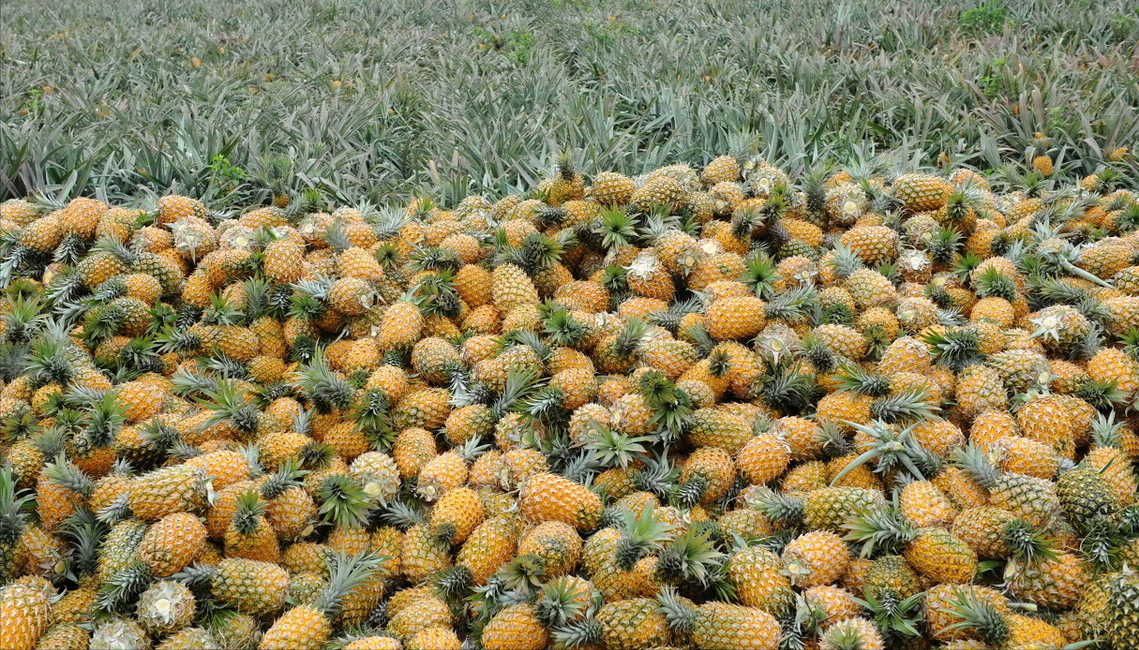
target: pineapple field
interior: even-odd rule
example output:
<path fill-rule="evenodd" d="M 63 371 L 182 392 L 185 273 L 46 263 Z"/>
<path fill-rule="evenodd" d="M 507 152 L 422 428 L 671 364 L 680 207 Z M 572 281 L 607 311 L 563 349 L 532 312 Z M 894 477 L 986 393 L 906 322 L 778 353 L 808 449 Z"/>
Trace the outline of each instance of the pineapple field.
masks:
<path fill-rule="evenodd" d="M 1134 2 L 985 3 L 781 1 L 364 2 L 360 0 L 146 3 L 85 0 L 60 7 L 0 0 L 0 648 L 10 650 L 1131 650 L 1139 637 L 1139 15 Z"/>

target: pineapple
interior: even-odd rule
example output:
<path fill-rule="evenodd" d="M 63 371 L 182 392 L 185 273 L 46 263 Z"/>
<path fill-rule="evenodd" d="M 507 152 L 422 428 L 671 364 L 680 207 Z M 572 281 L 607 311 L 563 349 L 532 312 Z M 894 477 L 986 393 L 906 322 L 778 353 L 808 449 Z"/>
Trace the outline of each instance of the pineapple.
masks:
<path fill-rule="evenodd" d="M 945 181 L 938 177 L 929 174 L 919 173 L 903 174 L 894 180 L 892 191 L 895 197 L 902 202 L 906 210 L 913 212 L 919 212 L 936 210 L 944 206 L 952 191 L 952 187 Z"/>
<path fill-rule="evenodd" d="M 491 280 L 492 299 L 495 307 L 502 313 L 508 313 L 514 308 L 520 305 L 536 305 L 539 301 L 538 294 L 533 282 L 520 267 L 513 264 L 504 264 L 494 269 Z"/>
<path fill-rule="evenodd" d="M 15 650 L 34 650 L 38 640 L 46 630 L 51 620 L 51 605 L 47 595 L 41 590 L 19 584 L 11 584 L 0 590 L 0 612 L 5 623 L 4 645 Z"/>
<path fill-rule="evenodd" d="M 137 605 L 137 618 L 149 634 L 156 637 L 166 636 L 188 626 L 192 621 L 196 612 L 196 600 L 190 589 L 180 583 L 171 581 L 160 581 L 153 584 L 140 594 Z"/>
<path fill-rule="evenodd" d="M 156 521 L 168 515 L 184 512 L 193 512 L 199 510 L 205 505 L 208 477 L 202 469 L 185 465 L 176 465 L 147 473 L 132 479 L 128 491 L 128 500 L 131 510 L 137 517 L 150 521 Z"/>
<path fill-rule="evenodd" d="M 742 650 L 775 650 L 779 645 L 780 627 L 774 616 L 762 610 L 723 602 L 709 602 L 694 606 L 672 592 L 666 592 L 660 596 L 661 608 L 674 634 L 690 635 L 697 648 L 730 648 Z"/>
<path fill-rule="evenodd" d="M 621 205 L 629 202 L 637 188 L 635 182 L 626 176 L 613 172 L 601 172 L 594 177 L 590 190 L 590 194 L 593 199 L 603 206 L 612 206 Z"/>
<path fill-rule="evenodd" d="M 707 312 L 708 332 L 715 340 L 746 339 L 753 337 L 761 331 L 766 323 L 766 304 L 758 297 L 726 297 L 714 302 Z"/>
<path fill-rule="evenodd" d="M 285 569 L 275 564 L 238 558 L 225 558 L 215 566 L 197 565 L 183 572 L 186 581 L 192 585 L 208 586 L 211 593 L 218 601 L 244 614 L 257 617 L 279 612 L 285 603 L 289 582 L 289 574 Z"/>
<path fill-rule="evenodd" d="M 559 521 L 572 525 L 580 531 L 587 531 L 595 528 L 601 515 L 602 505 L 599 497 L 587 488 L 561 476 L 548 473 L 539 473 L 528 478 L 522 484 L 519 497 L 520 508 L 523 515 L 537 522 L 548 521 Z"/>
<path fill-rule="evenodd" d="M 783 572 L 782 560 L 772 551 L 756 546 L 739 548 L 730 557 L 728 563 L 728 574 L 735 586 L 740 603 L 750 607 L 761 608 L 775 615 L 781 615 L 791 606 L 794 596 L 790 580 Z"/>
<path fill-rule="evenodd" d="M 493 616 L 483 629 L 481 638 L 482 646 L 487 650 L 542 650 L 547 647 L 549 638 L 548 631 L 537 618 L 535 606 L 527 602 L 504 607 Z"/>
<path fill-rule="evenodd" d="M 485 509 L 478 493 L 469 488 L 461 487 L 445 492 L 432 508 L 429 522 L 432 533 L 442 542 L 448 544 L 462 544 L 483 520 L 485 516 Z"/>
<path fill-rule="evenodd" d="M 336 613 L 347 595 L 369 578 L 378 564 L 378 559 L 371 556 L 349 557 L 341 555 L 331 557 L 329 561 L 329 582 L 313 605 L 303 605 L 292 608 L 275 621 L 262 638 L 258 650 L 275 650 L 301 649 L 318 650 L 331 638 L 332 629 L 330 617 Z"/>
<path fill-rule="evenodd" d="M 207 534 L 206 528 L 197 517 L 188 513 L 181 512 L 167 515 L 149 528 L 138 546 L 138 557 L 151 571 L 156 577 L 168 577 L 184 569 L 200 556 L 205 549 Z"/>
<path fill-rule="evenodd" d="M 969 583 L 977 569 L 977 557 L 973 549 L 946 529 L 937 527 L 919 528 L 906 519 L 901 513 L 887 508 L 881 508 L 854 518 L 845 525 L 849 532 L 846 539 L 863 544 L 863 554 L 867 555 L 884 545 L 895 551 L 900 550 L 907 561 L 915 570 L 933 581 L 944 583 Z"/>

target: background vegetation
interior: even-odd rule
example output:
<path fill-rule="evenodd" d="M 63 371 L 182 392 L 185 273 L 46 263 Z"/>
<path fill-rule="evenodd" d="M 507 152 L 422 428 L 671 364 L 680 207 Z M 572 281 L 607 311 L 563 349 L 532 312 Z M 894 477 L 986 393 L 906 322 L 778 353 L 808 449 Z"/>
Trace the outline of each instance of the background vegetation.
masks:
<path fill-rule="evenodd" d="M 554 150 L 573 147 L 586 172 L 612 169 L 633 173 L 678 160 L 699 163 L 727 150 L 733 133 L 759 132 L 768 156 L 794 169 L 828 160 L 869 159 L 888 149 L 900 166 L 932 165 L 939 153 L 983 169 L 1022 159 L 1035 131 L 1045 132 L 1055 143 L 1060 176 L 1093 172 L 1112 149 L 1139 142 L 1139 10 L 1133 0 L 945 2 L 941 0 L 614 0 L 384 1 L 368 0 L 81 0 L 50 3 L 0 0 L 0 199 L 51 189 L 71 179 L 70 194 L 101 192 L 112 198 L 177 189 L 219 206 L 266 199 L 273 191 L 317 186 L 340 199 L 383 201 L 424 187 L 444 202 L 469 191 L 499 192 L 530 185 L 549 172 Z"/>

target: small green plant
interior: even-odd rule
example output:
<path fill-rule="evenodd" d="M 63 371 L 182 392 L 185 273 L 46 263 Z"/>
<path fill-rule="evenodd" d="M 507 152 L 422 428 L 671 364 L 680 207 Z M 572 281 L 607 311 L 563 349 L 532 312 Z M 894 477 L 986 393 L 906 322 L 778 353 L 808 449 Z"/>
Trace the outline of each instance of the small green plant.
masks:
<path fill-rule="evenodd" d="M 1002 3 L 989 0 L 982 5 L 963 11 L 959 17 L 959 25 L 964 32 L 973 34 L 988 33 L 996 33 L 1002 30 L 1009 17 L 1009 9 Z"/>
<path fill-rule="evenodd" d="M 991 98 L 1002 94 L 1006 89 L 1006 82 L 1000 71 L 1007 62 L 1003 59 L 996 59 L 984 65 L 983 74 L 979 81 L 980 86 L 985 95 Z"/>
<path fill-rule="evenodd" d="M 516 28 L 503 35 L 497 35 L 483 27 L 475 27 L 475 33 L 481 39 L 480 47 L 501 52 L 507 59 L 520 66 L 525 66 L 529 61 L 531 52 L 536 40 L 533 34 Z"/>
<path fill-rule="evenodd" d="M 246 180 L 248 176 L 243 168 L 233 165 L 225 155 L 217 154 L 212 158 L 210 164 L 206 167 L 212 176 L 219 179 L 223 179 L 235 184 L 240 183 Z"/>

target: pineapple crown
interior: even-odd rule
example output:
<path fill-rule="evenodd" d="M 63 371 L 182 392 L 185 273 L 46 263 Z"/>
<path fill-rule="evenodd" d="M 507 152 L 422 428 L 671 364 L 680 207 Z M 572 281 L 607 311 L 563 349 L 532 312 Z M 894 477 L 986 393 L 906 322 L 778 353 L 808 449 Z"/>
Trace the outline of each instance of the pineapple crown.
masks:
<path fill-rule="evenodd" d="M 470 568 L 462 563 L 443 570 L 436 575 L 433 580 L 436 593 L 447 602 L 457 602 L 467 595 L 474 581 L 474 577 Z"/>
<path fill-rule="evenodd" d="M 692 292 L 693 296 L 673 301 L 665 311 L 653 312 L 647 316 L 650 323 L 666 329 L 674 334 L 678 331 L 681 320 L 685 315 L 701 311 L 705 308 L 701 295 L 697 292 Z"/>
<path fill-rule="evenodd" d="M 353 244 L 347 232 L 341 219 L 334 219 L 325 230 L 321 237 L 322 240 L 328 244 L 330 248 L 339 253 L 351 248 Z"/>
<path fill-rule="evenodd" d="M 581 602 L 579 590 L 573 582 L 566 580 L 551 580 L 542 586 L 535 603 L 535 615 L 542 624 L 550 628 L 556 628 L 566 625 L 569 621 L 582 619 L 587 612 L 596 608 L 600 603 L 594 598 L 594 602 L 586 603 Z"/>
<path fill-rule="evenodd" d="M 637 219 L 620 208 L 606 208 L 601 211 L 599 223 L 595 228 L 596 233 L 600 235 L 602 247 L 606 250 L 611 251 L 621 247 L 628 246 L 637 235 Z"/>
<path fill-rule="evenodd" d="M 206 397 L 197 399 L 199 404 L 212 412 L 210 417 L 202 424 L 203 430 L 227 421 L 244 433 L 253 434 L 257 429 L 260 418 L 260 410 L 239 393 L 237 385 L 233 380 L 217 380 L 213 390 L 206 393 Z"/>
<path fill-rule="evenodd" d="M 336 552 L 330 552 L 327 560 L 328 582 L 311 606 L 329 616 L 337 613 L 344 598 L 362 584 L 369 580 L 379 570 L 380 564 L 390 558 L 376 554 L 364 554 L 351 556 Z"/>
<path fill-rule="evenodd" d="M 9 310 L 1 317 L 5 327 L 4 338 L 8 341 L 19 343 L 32 341 L 47 322 L 47 316 L 44 312 L 43 302 L 37 297 L 29 298 L 21 296 L 9 301 Z"/>
<path fill-rule="evenodd" d="M 627 268 L 616 264 L 611 264 L 602 271 L 602 275 L 600 279 L 600 284 L 611 293 L 611 302 L 624 299 L 629 294 Z"/>
<path fill-rule="evenodd" d="M 182 368 L 175 373 L 171 380 L 173 384 L 173 393 L 181 397 L 205 395 L 216 389 L 219 379 L 209 374 L 194 372 L 186 368 Z"/>
<path fill-rule="evenodd" d="M 924 387 L 920 387 L 888 395 L 877 400 L 870 405 L 871 416 L 885 423 L 912 422 L 918 422 L 931 419 L 941 407 L 930 403 L 930 397 L 928 392 Z"/>
<path fill-rule="evenodd" d="M 638 387 L 645 400 L 646 404 L 653 412 L 650 422 L 656 425 L 655 436 L 660 440 L 666 442 L 675 442 L 682 438 L 692 424 L 691 415 L 693 407 L 692 400 L 688 393 L 678 388 L 659 371 L 649 371 L 641 377 Z"/>
<path fill-rule="evenodd" d="M 397 245 L 392 242 L 383 242 L 375 249 L 374 254 L 375 258 L 384 268 L 387 273 L 391 273 L 393 269 L 401 263 L 401 254 Z"/>
<path fill-rule="evenodd" d="M 854 312 L 850 306 L 840 302 L 836 302 L 823 307 L 821 317 L 819 321 L 820 324 L 837 324 L 851 326 L 854 322 Z M 873 324 L 871 327 L 880 327 Z M 866 336 L 866 330 L 862 333 Z"/>
<path fill-rule="evenodd" d="M 61 525 L 62 533 L 69 541 L 72 551 L 69 560 L 69 567 L 68 578 L 77 578 L 81 576 L 88 576 L 96 570 L 99 557 L 98 550 L 107 530 L 105 525 L 89 510 L 84 508 L 78 510 L 66 519 Z"/>
<path fill-rule="evenodd" d="M 425 275 L 410 291 L 414 296 L 414 301 L 425 316 L 440 315 L 447 317 L 457 316 L 461 308 L 461 301 L 454 283 L 454 274 L 449 268 Z"/>
<path fill-rule="evenodd" d="M 245 294 L 245 306 L 246 316 L 251 321 L 266 315 L 282 316 L 283 312 L 277 312 L 279 305 L 273 301 L 273 288 L 266 280 L 259 278 L 251 278 L 242 282 L 241 286 Z"/>
<path fill-rule="evenodd" d="M 210 305 L 202 312 L 202 322 L 209 325 L 228 326 L 239 325 L 243 323 L 245 313 L 232 304 L 229 298 L 223 294 L 216 292 L 210 295 L 209 299 Z"/>
<path fill-rule="evenodd" d="M 940 333 L 935 331 L 931 332 L 924 337 L 924 341 L 929 348 L 936 363 L 947 367 L 958 372 L 966 367 L 983 361 L 983 357 L 980 353 L 980 342 L 975 329 L 965 327 L 963 328 L 950 329 Z"/>
<path fill-rule="evenodd" d="M 327 308 L 326 304 L 330 295 L 330 290 L 336 279 L 321 276 L 313 279 L 305 279 L 291 285 L 294 291 L 288 313 L 291 316 L 307 320 L 318 320 L 324 313 Z"/>
<path fill-rule="evenodd" d="M 135 561 L 123 569 L 113 575 L 101 585 L 93 606 L 93 612 L 96 616 L 123 612 L 132 604 L 136 602 L 138 597 L 155 579 L 151 570 L 147 565 L 139 561 Z"/>
<path fill-rule="evenodd" d="M 692 527 L 666 545 L 659 553 L 656 574 L 659 579 L 669 584 L 708 586 L 714 573 L 724 562 L 727 556 L 715 548 L 715 544 L 711 538 L 711 530 L 707 529 L 700 530 Z"/>
<path fill-rule="evenodd" d="M 1105 414 L 1102 412 L 1097 414 L 1092 423 L 1091 432 L 1093 445 L 1099 447 L 1118 448 L 1121 441 L 1121 431 L 1124 425 L 1122 422 L 1116 422 L 1115 415 L 1115 411 L 1109 411 Z"/>
<path fill-rule="evenodd" d="M 412 268 L 417 271 L 441 271 L 445 270 L 455 272 L 463 265 L 456 252 L 452 249 L 435 246 L 422 246 L 415 249 L 411 255 Z"/>
<path fill-rule="evenodd" d="M 139 427 L 139 436 L 147 445 L 163 452 L 172 447 L 181 440 L 181 434 L 178 429 L 162 419 L 155 418 L 144 423 Z"/>
<path fill-rule="evenodd" d="M 0 546 L 13 549 L 21 537 L 25 524 L 24 508 L 32 501 L 33 497 L 31 493 L 17 497 L 16 482 L 11 464 L 5 463 L 0 469 Z"/>
<path fill-rule="evenodd" d="M 836 275 L 842 278 L 848 278 L 854 271 L 864 268 L 864 264 L 856 253 L 850 248 L 844 244 L 836 242 L 829 258 L 824 263 L 832 269 Z"/>
<path fill-rule="evenodd" d="M 825 164 L 814 167 L 803 176 L 801 184 L 807 215 L 813 221 L 821 223 L 825 220 L 826 195 L 826 180 L 833 171 L 833 167 Z"/>
<path fill-rule="evenodd" d="M 942 227 L 933 232 L 929 239 L 924 241 L 924 246 L 931 259 L 935 264 L 942 265 L 949 264 L 961 245 L 962 235 L 957 230 L 947 227 Z"/>
<path fill-rule="evenodd" d="M 867 641 L 865 635 L 860 628 L 849 624 L 849 619 L 831 626 L 821 633 L 820 640 L 825 647 L 835 650 L 863 650 L 866 646 Z M 826 612 L 821 610 L 817 613 L 825 618 Z"/>
<path fill-rule="evenodd" d="M 30 439 L 33 445 L 48 457 L 54 456 L 64 446 L 64 432 L 55 427 L 43 431 L 38 419 L 33 413 L 30 405 L 17 405 L 12 412 L 5 415 L 0 421 L 0 439 L 6 442 L 20 439 L 25 437 Z"/>
<path fill-rule="evenodd" d="M 588 329 L 584 324 L 570 316 L 565 307 L 557 303 L 546 302 L 539 308 L 543 318 L 543 331 L 550 343 L 557 346 L 575 346 L 581 342 L 588 333 Z"/>
<path fill-rule="evenodd" d="M 137 376 L 149 372 L 161 372 L 163 368 L 163 363 L 158 354 L 158 346 L 153 338 L 134 338 L 127 342 L 119 352 L 118 357 L 119 366 L 117 370 L 127 376 Z"/>
<path fill-rule="evenodd" d="M 757 235 L 761 233 L 775 215 L 769 208 L 769 201 L 764 199 L 762 205 L 755 205 L 747 204 L 736 210 L 730 223 L 732 236 L 742 241 L 747 242 Z"/>
<path fill-rule="evenodd" d="M 681 597 L 675 588 L 671 586 L 666 586 L 659 592 L 657 597 L 659 610 L 665 617 L 670 628 L 676 633 L 687 634 L 693 631 L 697 625 L 698 617 L 697 611 L 687 599 Z"/>
<path fill-rule="evenodd" d="M 532 217 L 538 227 L 542 229 L 560 227 L 564 222 L 568 214 L 567 210 L 560 206 L 540 205 L 534 211 Z"/>
<path fill-rule="evenodd" d="M 757 491 L 751 500 L 752 506 L 769 520 L 781 522 L 788 524 L 795 524 L 802 520 L 806 507 L 806 500 L 799 496 L 780 492 L 764 487 Z"/>
<path fill-rule="evenodd" d="M 349 415 L 369 440 L 373 447 L 379 449 L 389 448 L 394 439 L 395 432 L 389 413 L 389 404 L 386 393 L 380 388 L 371 388 L 363 391 L 353 402 Z"/>
<path fill-rule="evenodd" d="M 975 214 L 983 205 L 985 191 L 973 182 L 968 182 L 956 187 L 946 199 L 945 210 L 948 217 L 951 221 L 956 222 Z"/>
<path fill-rule="evenodd" d="M 89 497 L 94 487 L 94 482 L 82 471 L 61 453 L 56 459 L 43 470 L 43 477 L 52 483 L 69 491 L 85 497 Z"/>
<path fill-rule="evenodd" d="M 1119 208 L 1120 212 L 1116 217 L 1116 224 L 1120 232 L 1130 232 L 1139 228 L 1139 203 L 1132 203 Z M 1109 209 L 1113 206 L 1109 205 L 1104 208 Z"/>
<path fill-rule="evenodd" d="M 65 332 L 57 332 L 49 325 L 48 331 L 32 344 L 31 353 L 26 359 L 26 372 L 34 385 L 39 386 L 54 383 L 65 386 L 71 382 L 77 370 L 73 362 L 72 345 Z"/>
<path fill-rule="evenodd" d="M 326 359 L 322 348 L 316 347 L 310 361 L 299 370 L 294 385 L 313 405 L 319 413 L 330 413 L 334 411 L 348 408 L 351 404 L 354 390 L 347 380 L 332 371 Z"/>
<path fill-rule="evenodd" d="M 261 486 L 260 493 L 263 500 L 270 501 L 278 497 L 290 488 L 302 485 L 300 479 L 310 471 L 300 469 L 300 462 L 296 459 L 289 459 L 281 463 L 277 471 L 270 475 Z"/>
<path fill-rule="evenodd" d="M 425 523 L 426 516 L 422 507 L 411 501 L 396 499 L 386 504 L 379 516 L 379 521 L 386 525 L 393 526 L 404 532 L 415 526 Z"/>
<path fill-rule="evenodd" d="M 869 557 L 877 551 L 893 554 L 898 554 L 919 535 L 919 530 L 901 514 L 895 506 L 885 505 L 869 509 L 850 519 L 843 526 L 848 531 L 845 540 L 862 545 L 861 553 L 862 557 Z"/>
<path fill-rule="evenodd" d="M 1010 557 L 1017 562 L 1025 564 L 1031 564 L 1044 559 L 1050 559 L 1056 556 L 1055 541 L 1048 537 L 1046 533 L 1025 520 L 1017 518 L 1006 523 L 1002 528 L 1002 537 L 1010 552 Z M 1014 572 L 1018 568 L 1010 563 L 1010 566 Z"/>
<path fill-rule="evenodd" d="M 652 552 L 660 550 L 662 541 L 673 532 L 673 525 L 663 521 L 650 505 L 646 505 L 639 514 L 626 509 L 622 514 L 619 527 L 622 537 L 614 552 L 615 567 L 623 571 L 630 571 L 639 559 Z"/>
<path fill-rule="evenodd" d="M 774 284 L 779 278 L 775 264 L 768 255 L 764 254 L 749 255 L 746 261 L 746 269 L 741 280 L 755 295 L 766 300 L 770 300 L 776 296 Z"/>
<path fill-rule="evenodd" d="M 510 592 L 530 600 L 532 596 L 542 585 L 545 568 L 545 560 L 539 556 L 534 554 L 521 554 L 502 566 L 496 575 Z"/>
<path fill-rule="evenodd" d="M 1006 616 L 991 603 L 979 599 L 972 590 L 964 588 L 954 589 L 954 597 L 948 609 L 948 613 L 960 620 L 946 628 L 952 631 L 964 631 L 976 633 L 985 643 L 995 647 L 1005 647 L 1013 634 Z"/>
<path fill-rule="evenodd" d="M 634 487 L 638 490 L 649 492 L 662 499 L 669 498 L 679 477 L 679 471 L 671 462 L 665 452 L 658 452 L 644 460 L 643 466 L 632 472 L 631 476 Z"/>
<path fill-rule="evenodd" d="M 602 641 L 603 629 L 601 623 L 595 618 L 591 617 L 563 624 L 555 627 L 551 630 L 553 639 L 557 647 L 561 648 L 598 647 Z"/>
<path fill-rule="evenodd" d="M 814 376 L 800 373 L 793 367 L 773 368 L 771 374 L 765 376 L 761 382 L 752 387 L 751 392 L 771 408 L 792 414 L 803 412 L 813 404 L 818 388 Z"/>
<path fill-rule="evenodd" d="M 409 221 L 410 215 L 404 212 L 388 208 L 373 209 L 370 205 L 358 205 L 357 208 L 364 216 L 365 221 L 372 227 L 373 231 L 379 239 L 383 240 L 395 237 L 399 232 Z"/>
<path fill-rule="evenodd" d="M 543 414 L 554 406 L 560 406 L 561 398 L 551 399 L 550 394 L 543 392 L 544 381 L 540 380 L 541 371 L 532 367 L 510 367 L 503 389 L 491 405 L 491 409 L 497 420 L 512 411 L 520 411 L 535 415 Z"/>
<path fill-rule="evenodd" d="M 86 426 L 84 433 L 85 442 L 91 449 L 107 447 L 111 444 L 124 422 L 124 407 L 117 402 L 117 394 L 112 391 L 107 391 L 91 404 L 93 408 L 86 413 L 85 422 Z"/>
<path fill-rule="evenodd" d="M 845 367 L 849 365 L 844 363 L 842 358 L 835 354 L 827 343 L 813 332 L 808 332 L 800 341 L 798 347 L 803 358 L 810 362 L 817 373 L 829 373 L 841 364 Z M 846 385 L 840 384 L 840 387 L 850 390 Z"/>
<path fill-rule="evenodd" d="M 237 532 L 242 535 L 250 535 L 256 532 L 265 513 L 266 506 L 257 491 L 252 489 L 239 495 L 235 502 L 235 512 L 232 519 L 233 524 Z"/>
<path fill-rule="evenodd" d="M 560 151 L 555 158 L 557 174 L 562 180 L 569 181 L 573 181 L 577 175 L 577 172 L 573 157 L 570 151 Z"/>
<path fill-rule="evenodd" d="M 649 326 L 645 321 L 636 317 L 629 317 L 621 330 L 616 336 L 612 346 L 613 353 L 619 357 L 631 357 L 639 351 L 645 342 Z"/>
<path fill-rule="evenodd" d="M 371 505 L 362 487 L 351 477 L 341 474 L 335 474 L 324 479 L 317 492 L 317 499 L 321 504 L 318 511 L 325 521 L 339 527 L 363 527 L 368 524 Z"/>
<path fill-rule="evenodd" d="M 821 319 L 821 309 L 817 293 L 812 286 L 800 286 L 781 293 L 769 301 L 764 308 L 766 316 L 770 319 L 774 320 L 795 321 L 808 314 L 816 322 Z"/>
<path fill-rule="evenodd" d="M 917 626 L 921 616 L 921 608 L 924 600 L 925 592 L 920 592 L 903 599 L 892 590 L 885 589 L 865 594 L 863 599 L 853 599 L 870 613 L 872 619 L 886 637 L 902 642 L 907 637 L 920 637 L 921 633 Z"/>
<path fill-rule="evenodd" d="M 996 484 L 1001 475 L 1001 471 L 995 466 L 992 459 L 981 449 L 970 443 L 966 447 L 953 450 L 952 459 L 954 465 L 964 470 L 983 487 L 990 487 Z"/>
<path fill-rule="evenodd" d="M 983 298 L 988 297 L 996 297 L 1011 301 L 1016 298 L 1018 291 L 1014 280 L 1010 278 L 996 266 L 990 266 L 980 273 L 974 284 L 977 295 Z"/>
<path fill-rule="evenodd" d="M 643 436 L 632 437 L 594 423 L 593 432 L 585 446 L 588 451 L 592 452 L 592 458 L 600 468 L 610 468 L 615 467 L 628 468 L 633 460 L 648 451 L 646 444 L 653 442 L 653 437 Z"/>
<path fill-rule="evenodd" d="M 112 237 L 100 237 L 91 248 L 92 253 L 98 252 L 108 254 L 114 257 L 124 265 L 131 269 L 137 263 L 140 250 L 134 248 L 130 245 Z"/>
<path fill-rule="evenodd" d="M 853 364 L 843 364 L 840 370 L 835 377 L 839 390 L 852 392 L 873 397 L 882 397 L 890 393 L 890 377 L 885 375 L 871 372 L 859 365 Z M 821 367 L 811 359 L 816 368 L 825 369 Z"/>
<path fill-rule="evenodd" d="M 919 466 L 920 460 L 925 451 L 913 436 L 914 425 L 899 429 L 877 419 L 868 426 L 849 422 L 845 423 L 869 437 L 869 448 L 844 467 L 832 480 L 831 484 L 836 485 L 853 470 L 871 461 L 875 461 L 874 471 L 878 473 L 888 473 L 898 470 L 920 480 L 926 480 Z"/>

